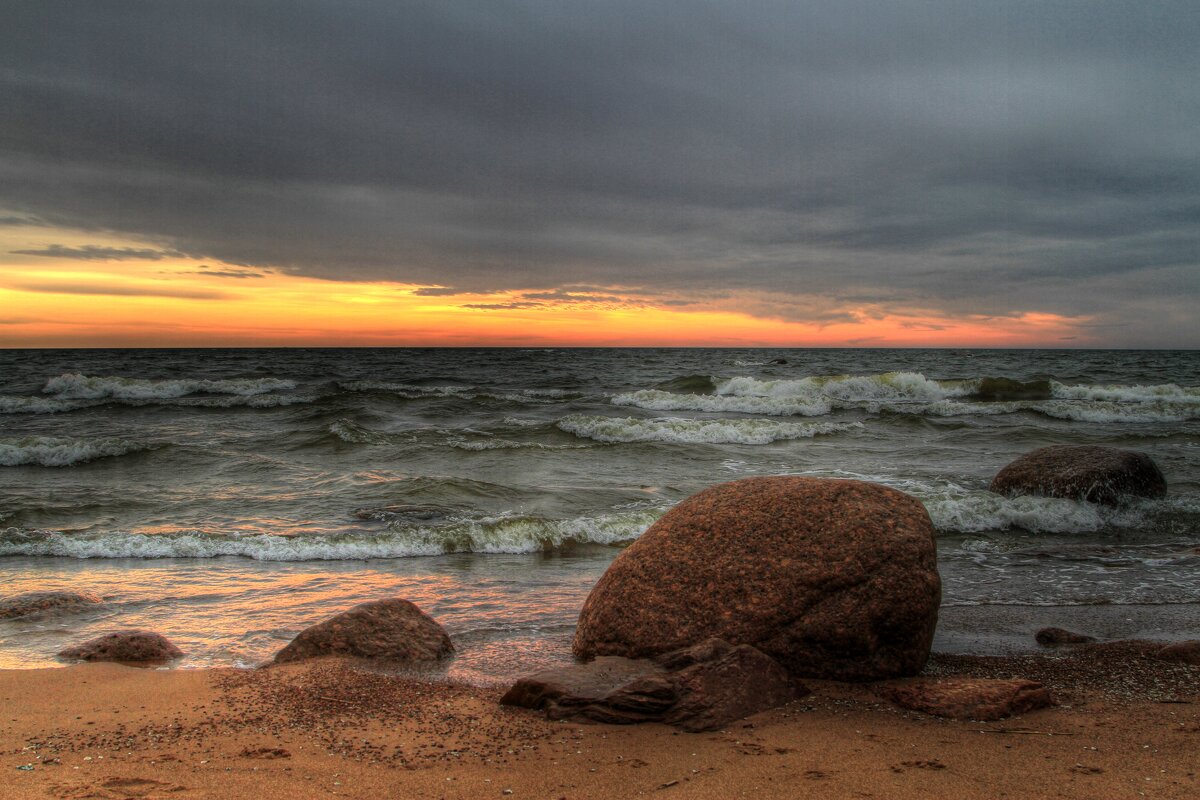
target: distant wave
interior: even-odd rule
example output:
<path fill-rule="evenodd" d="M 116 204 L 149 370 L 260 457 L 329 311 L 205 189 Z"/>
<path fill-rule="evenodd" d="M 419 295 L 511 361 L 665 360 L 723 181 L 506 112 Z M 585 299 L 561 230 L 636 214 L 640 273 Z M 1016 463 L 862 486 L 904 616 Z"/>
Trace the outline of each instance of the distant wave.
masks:
<path fill-rule="evenodd" d="M 486 399 L 521 404 L 543 405 L 556 403 L 580 397 L 579 393 L 553 388 L 527 388 L 515 390 L 490 389 L 471 386 L 406 383 L 366 380 L 339 382 L 338 386 L 344 391 L 355 392 L 380 392 L 411 400 L 443 397 L 470 400 Z"/>
<path fill-rule="evenodd" d="M 114 438 L 81 439 L 37 436 L 24 438 L 0 440 L 0 466 L 24 466 L 67 467 L 97 459 L 120 456 L 149 449 L 151 445 L 144 442 Z"/>
<path fill-rule="evenodd" d="M 294 389 L 297 384 L 293 381 L 274 378 L 240 379 L 182 379 L 148 380 L 135 378 L 87 376 L 75 373 L 68 373 L 49 380 L 43 389 L 44 393 L 54 395 L 61 399 L 86 399 L 90 400 L 111 398 L 121 400 L 147 400 L 177 398 L 193 394 L 222 394 L 244 396 L 259 395 L 274 391 Z"/>
<path fill-rule="evenodd" d="M 580 437 L 611 443 L 655 442 L 693 444 L 738 444 L 761 445 L 776 441 L 809 438 L 818 435 L 837 433 L 863 427 L 858 423 L 791 423 L 760 419 L 734 419 L 722 420 L 671 418 L 645 419 L 576 415 L 570 415 L 555 423 L 562 430 Z"/>
<path fill-rule="evenodd" d="M 837 409 L 858 409 L 876 413 L 884 411 L 934 416 L 989 415 L 1028 411 L 1056 418 L 1092 422 L 1177 422 L 1200 418 L 1200 388 L 1174 385 L 1068 385 L 1050 380 L 1023 382 L 1002 378 L 986 378 L 934 381 L 918 373 L 894 372 L 877 375 L 855 376 L 817 376 L 794 379 L 764 380 L 747 376 L 701 380 L 702 376 L 689 376 L 651 388 L 618 394 L 611 399 L 612 404 L 656 411 L 682 411 L 755 414 L 769 416 L 823 416 Z"/>
<path fill-rule="evenodd" d="M 0 556 L 15 555 L 84 558 L 209 558 L 239 556 L 265 561 L 345 560 L 426 556 L 460 552 L 495 553 L 531 553 L 577 544 L 614 545 L 635 539 L 661 515 L 661 511 L 642 511 L 567 519 L 552 519 L 515 515 L 507 515 L 457 520 L 441 525 L 388 524 L 378 532 L 331 535 L 238 535 L 202 532 L 175 532 L 163 534 L 141 534 L 125 532 L 88 533 L 26 530 L 11 528 L 0 532 Z"/>
<path fill-rule="evenodd" d="M 312 402 L 311 397 L 271 393 L 294 389 L 296 381 L 274 378 L 202 379 L 175 379 L 153 380 L 115 376 L 89 376 L 76 373 L 67 373 L 51 379 L 43 386 L 43 396 L 0 396 L 0 414 L 46 414 L 66 412 L 113 403 L 131 406 L 164 405 L 217 408 L 247 407 L 252 408 L 266 408 Z"/>

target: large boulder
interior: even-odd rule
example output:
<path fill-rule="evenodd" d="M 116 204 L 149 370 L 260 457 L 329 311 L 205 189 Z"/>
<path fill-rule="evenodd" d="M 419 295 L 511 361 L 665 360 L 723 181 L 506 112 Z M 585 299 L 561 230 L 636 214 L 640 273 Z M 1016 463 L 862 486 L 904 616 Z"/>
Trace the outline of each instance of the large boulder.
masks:
<path fill-rule="evenodd" d="M 130 664 L 161 664 L 181 657 L 184 653 L 165 637 L 155 632 L 140 630 L 127 630 L 108 633 L 58 652 L 60 658 L 71 660 L 115 662 Z"/>
<path fill-rule="evenodd" d="M 1079 500 L 1101 504 L 1114 505 L 1126 497 L 1162 497 L 1167 491 L 1165 479 L 1158 467 L 1145 453 L 1098 446 L 1078 446 L 1060 445 L 1041 448 L 1025 454 L 1002 469 L 994 478 L 990 487 L 991 491 L 1009 496 L 1034 495 Z"/>
<path fill-rule="evenodd" d="M 784 704 L 809 693 L 807 689 L 794 681 L 778 663 L 753 647 L 711 639 L 689 648 L 665 655 L 656 660 L 603 656 L 590 662 L 543 671 L 519 680 L 501 699 L 501 704 L 544 710 L 549 719 L 569 719 L 621 724 L 659 721 L 693 732 L 719 729 L 733 721 Z"/>
<path fill-rule="evenodd" d="M 396 662 L 434 661 L 452 653 L 454 648 L 449 637 L 441 626 L 411 602 L 396 597 L 362 604 L 306 629 L 275 656 L 274 663 L 287 663 L 320 656 L 338 655 Z"/>
<path fill-rule="evenodd" d="M 13 619 L 27 616 L 66 613 L 76 613 L 103 604 L 103 599 L 92 593 L 84 591 L 35 591 L 0 598 L 0 619 Z"/>
<path fill-rule="evenodd" d="M 796 675 L 844 680 L 871 680 L 917 674 L 929 655 L 941 595 L 933 527 L 925 508 L 914 498 L 892 489 L 866 482 L 795 477 L 762 477 L 715 485 L 681 502 L 617 557 L 585 601 L 574 641 L 574 652 L 581 658 L 610 655 L 641 659 L 684 648 L 712 637 L 758 648 Z"/>
<path fill-rule="evenodd" d="M 901 707 L 943 717 L 965 720 L 992 721 L 1052 705 L 1054 701 L 1048 689 L 1039 682 L 1021 679 L 952 678 L 916 679 L 882 687 L 879 691 L 883 697 Z"/>

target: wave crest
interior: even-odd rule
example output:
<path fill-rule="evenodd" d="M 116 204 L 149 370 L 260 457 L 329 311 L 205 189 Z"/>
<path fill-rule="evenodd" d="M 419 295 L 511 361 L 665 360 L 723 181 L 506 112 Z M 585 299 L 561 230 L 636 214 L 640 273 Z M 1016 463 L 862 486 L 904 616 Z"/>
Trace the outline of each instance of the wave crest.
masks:
<path fill-rule="evenodd" d="M 114 438 L 80 439 L 38 436 L 0 440 L 0 466 L 27 466 L 66 467 L 102 458 L 115 457 L 150 449 L 151 445 L 144 442 Z"/>
<path fill-rule="evenodd" d="M 764 419 L 695 419 L 673 418 L 645 419 L 576 415 L 561 418 L 556 424 L 561 430 L 580 437 L 611 443 L 653 442 L 695 444 L 737 444 L 764 445 L 775 441 L 808 438 L 818 435 L 838 433 L 862 427 L 860 423 L 790 423 Z"/>

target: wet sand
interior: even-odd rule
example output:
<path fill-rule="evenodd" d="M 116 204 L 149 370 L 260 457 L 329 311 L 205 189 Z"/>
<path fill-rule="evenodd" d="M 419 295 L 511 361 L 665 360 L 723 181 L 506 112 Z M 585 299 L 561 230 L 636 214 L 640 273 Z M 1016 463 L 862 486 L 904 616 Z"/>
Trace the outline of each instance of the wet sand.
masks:
<path fill-rule="evenodd" d="M 412 680 L 337 660 L 261 670 L 145 670 L 105 664 L 0 672 L 0 770 L 0 798 L 293 798 L 336 796 L 363 798 L 606 798 L 610 797 L 1033 798 L 1194 798 L 1200 793 L 1200 667 L 1153 661 L 1116 646 L 1073 655 L 1000 658 L 936 655 L 927 673 L 1030 677 L 1048 683 L 1061 705 L 997 723 L 951 721 L 895 708 L 880 700 L 870 686 L 811 682 L 812 696 L 711 733 L 687 734 L 659 725 L 624 727 L 547 721 L 534 712 L 499 707 L 499 690 Z"/>

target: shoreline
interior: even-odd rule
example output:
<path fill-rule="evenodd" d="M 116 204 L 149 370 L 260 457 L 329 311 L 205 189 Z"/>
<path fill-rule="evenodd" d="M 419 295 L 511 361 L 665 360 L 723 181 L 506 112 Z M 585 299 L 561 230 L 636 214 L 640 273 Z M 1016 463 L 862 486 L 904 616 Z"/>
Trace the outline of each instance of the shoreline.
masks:
<path fill-rule="evenodd" d="M 151 670 L 107 664 L 1 671 L 0 763 L 8 771 L 5 798 L 242 797 L 498 797 L 573 798 L 629 796 L 959 798 L 1034 797 L 1195 797 L 1200 785 L 1195 754 L 1200 746 L 1200 666 L 1156 661 L 1130 645 L 1111 644 L 1030 656 L 993 657 L 934 654 L 924 675 L 1031 678 L 1046 683 L 1059 705 L 996 722 L 955 721 L 899 709 L 879 698 L 878 685 L 806 681 L 813 694 L 711 733 L 687 734 L 662 725 L 619 726 L 547 721 L 540 713 L 498 706 L 501 690 L 403 677 L 352 661 L 331 658 L 258 670 L 214 669 Z"/>

